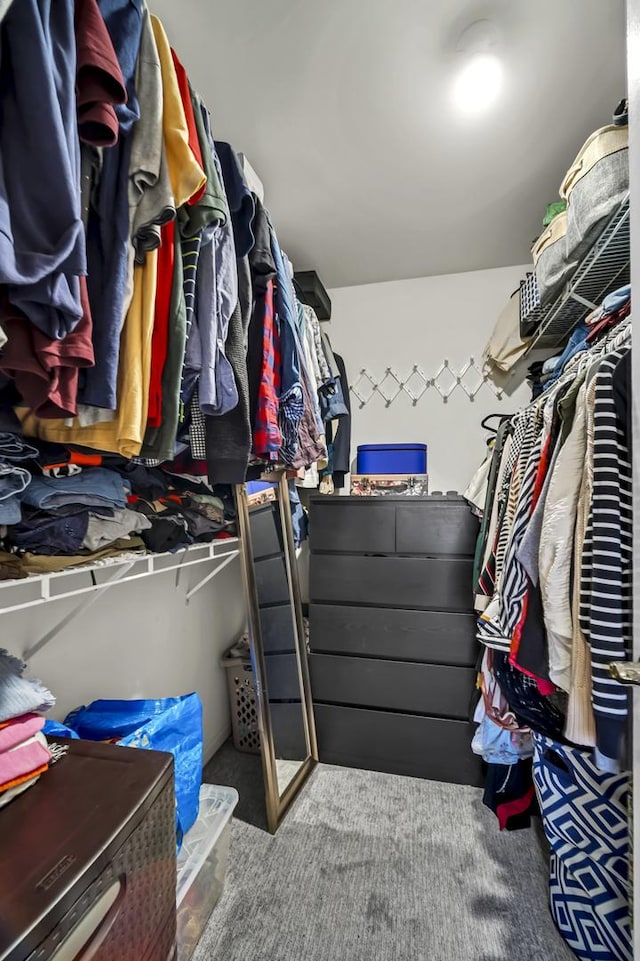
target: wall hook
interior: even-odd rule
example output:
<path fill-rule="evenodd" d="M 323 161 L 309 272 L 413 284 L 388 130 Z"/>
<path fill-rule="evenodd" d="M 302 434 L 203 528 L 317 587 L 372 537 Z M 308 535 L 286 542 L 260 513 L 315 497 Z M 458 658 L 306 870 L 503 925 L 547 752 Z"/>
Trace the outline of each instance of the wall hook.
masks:
<path fill-rule="evenodd" d="M 366 367 L 362 368 L 355 382 L 350 386 L 350 390 L 357 400 L 361 410 L 368 404 L 376 393 L 382 397 L 385 408 L 390 407 L 398 396 L 404 392 L 415 407 L 425 393 L 431 389 L 436 389 L 445 404 L 456 389 L 461 389 L 473 403 L 477 394 L 484 388 L 491 390 L 498 400 L 503 400 L 503 390 L 492 383 L 471 356 L 468 361 L 457 370 L 452 367 L 449 359 L 445 358 L 433 376 L 427 376 L 419 364 L 413 364 L 408 375 L 403 376 L 391 366 L 386 367 L 381 377 L 376 376 Z M 469 385 L 467 381 L 467 375 L 475 376 L 475 384 Z"/>

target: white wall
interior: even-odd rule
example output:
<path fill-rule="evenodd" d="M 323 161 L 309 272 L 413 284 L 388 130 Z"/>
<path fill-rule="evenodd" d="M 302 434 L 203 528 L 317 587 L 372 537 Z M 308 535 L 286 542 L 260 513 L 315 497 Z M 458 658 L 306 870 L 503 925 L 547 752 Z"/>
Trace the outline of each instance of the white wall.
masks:
<path fill-rule="evenodd" d="M 234 560 L 185 604 L 186 592 L 204 578 L 217 562 L 205 562 L 182 571 L 177 589 L 175 571 L 109 587 L 86 612 L 68 625 L 30 660 L 29 675 L 40 677 L 58 698 L 51 716 L 61 720 L 72 708 L 98 698 L 158 698 L 198 691 L 204 704 L 204 757 L 208 760 L 231 732 L 225 672 L 219 665 L 219 658 L 244 629 L 245 607 L 239 558 Z M 3 615 L 0 646 L 20 656 L 89 595 L 84 594 L 72 600 L 54 601 L 38 607 Z M 3 589 L 2 602 L 7 603 L 7 589 Z"/>
<path fill-rule="evenodd" d="M 388 366 L 404 377 L 416 363 L 428 377 L 434 376 L 445 357 L 456 372 L 473 356 L 480 367 L 482 352 L 498 315 L 527 269 L 518 266 L 336 289 L 331 290 L 332 320 L 328 328 L 334 349 L 344 357 L 350 384 L 354 383 L 362 367 L 380 379 Z M 500 401 L 486 384 L 472 403 L 459 387 L 446 403 L 431 387 L 414 408 L 409 397 L 403 393 L 387 408 L 382 397 L 377 394 L 361 410 L 352 394 L 352 457 L 358 444 L 400 442 L 427 443 L 430 490 L 463 490 L 484 456 L 484 433 L 479 423 L 488 412 L 512 412 L 531 398 L 527 386 L 521 382 L 513 394 Z"/>

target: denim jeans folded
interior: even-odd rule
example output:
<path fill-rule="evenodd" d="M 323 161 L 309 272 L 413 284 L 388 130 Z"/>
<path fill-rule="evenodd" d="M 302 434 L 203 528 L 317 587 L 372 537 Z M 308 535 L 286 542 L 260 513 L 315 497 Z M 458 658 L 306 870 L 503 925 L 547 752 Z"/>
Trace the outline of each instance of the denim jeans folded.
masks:
<path fill-rule="evenodd" d="M 21 522 L 21 496 L 31 481 L 31 474 L 24 468 L 0 460 L 0 524 L 11 525 Z"/>
<path fill-rule="evenodd" d="M 14 461 L 31 460 L 38 457 L 38 450 L 34 447 L 26 443 L 20 436 L 13 433 L 4 432 L 0 432 L 0 459 Z"/>
<path fill-rule="evenodd" d="M 99 506 L 107 506 L 123 510 L 127 503 L 127 497 L 131 490 L 131 484 L 116 472 L 102 468 L 91 468 L 72 476 L 56 478 L 50 477 L 37 477 L 32 480 L 23 498 L 24 503 L 36 508 L 51 510 L 70 504 L 81 504 L 88 507 Z"/>

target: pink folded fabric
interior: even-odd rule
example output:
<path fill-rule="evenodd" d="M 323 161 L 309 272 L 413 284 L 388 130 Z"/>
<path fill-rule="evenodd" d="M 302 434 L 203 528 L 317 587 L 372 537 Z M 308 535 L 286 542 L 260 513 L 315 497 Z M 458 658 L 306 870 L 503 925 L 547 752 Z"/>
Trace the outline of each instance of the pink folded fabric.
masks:
<path fill-rule="evenodd" d="M 0 755 L 0 791 L 3 785 L 8 785 L 17 779 L 37 770 L 48 764 L 51 758 L 50 752 L 39 739 L 41 735 L 37 734 L 25 744 L 4 753 Z"/>
<path fill-rule="evenodd" d="M 21 716 L 12 720 L 4 727 L 0 731 L 0 754 L 6 752 L 30 739 L 33 735 L 42 730 L 45 722 L 44 718 L 34 713 Z"/>

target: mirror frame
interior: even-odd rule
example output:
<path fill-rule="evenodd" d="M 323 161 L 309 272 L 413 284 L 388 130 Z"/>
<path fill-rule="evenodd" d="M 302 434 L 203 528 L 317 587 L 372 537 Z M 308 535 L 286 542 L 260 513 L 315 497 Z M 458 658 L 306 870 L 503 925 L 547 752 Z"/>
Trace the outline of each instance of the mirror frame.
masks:
<path fill-rule="evenodd" d="M 290 806 L 318 762 L 318 753 L 303 616 L 286 472 L 280 471 L 262 479 L 277 482 L 277 503 L 280 514 L 289 596 L 292 611 L 303 719 L 309 752 L 296 774 L 281 795 L 278 786 L 273 726 L 269 709 L 266 666 L 260 620 L 249 515 L 249 503 L 245 484 L 235 487 L 241 549 L 242 567 L 248 618 L 248 628 L 256 691 L 267 822 L 269 833 L 274 834 Z"/>

